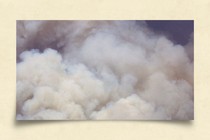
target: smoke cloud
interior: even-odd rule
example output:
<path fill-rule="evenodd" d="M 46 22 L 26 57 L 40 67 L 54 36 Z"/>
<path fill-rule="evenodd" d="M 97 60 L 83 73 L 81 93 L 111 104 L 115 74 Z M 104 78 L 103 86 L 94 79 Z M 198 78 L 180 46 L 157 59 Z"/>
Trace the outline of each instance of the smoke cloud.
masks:
<path fill-rule="evenodd" d="M 133 21 L 17 21 L 17 96 L 16 119 L 21 120 L 124 120 L 192 120 L 194 116 L 193 69 L 193 50 L 188 48 L 193 48 L 193 44 L 189 42 L 186 46 L 175 44 L 164 36 L 153 32 L 144 21 L 137 22 Z"/>

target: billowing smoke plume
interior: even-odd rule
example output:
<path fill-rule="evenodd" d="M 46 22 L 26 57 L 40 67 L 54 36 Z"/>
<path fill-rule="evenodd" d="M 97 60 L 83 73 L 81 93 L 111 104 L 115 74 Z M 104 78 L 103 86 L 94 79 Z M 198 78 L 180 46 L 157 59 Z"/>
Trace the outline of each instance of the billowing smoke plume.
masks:
<path fill-rule="evenodd" d="M 145 22 L 125 21 L 17 21 L 17 119 L 24 120 L 32 119 L 57 120 L 69 119 L 74 120 L 85 120 L 89 119 L 94 120 L 189 120 L 194 118 L 193 75 L 193 61 L 187 54 L 190 43 L 186 46 L 176 45 L 165 37 L 154 33 L 148 28 Z"/>

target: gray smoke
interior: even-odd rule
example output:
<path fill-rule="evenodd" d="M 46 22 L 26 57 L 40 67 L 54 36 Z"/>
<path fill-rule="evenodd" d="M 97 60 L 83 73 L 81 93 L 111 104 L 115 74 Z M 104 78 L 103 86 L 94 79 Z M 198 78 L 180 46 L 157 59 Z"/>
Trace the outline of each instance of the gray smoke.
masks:
<path fill-rule="evenodd" d="M 145 22 L 125 21 L 17 21 L 17 119 L 20 120 L 64 120 L 68 119 L 75 120 L 85 120 L 89 119 L 94 120 L 190 120 L 194 118 L 193 72 L 193 60 L 189 58 L 194 54 L 189 54 L 189 48 L 193 48 L 193 44 L 188 42 L 187 46 L 176 45 L 164 36 L 153 33 L 147 26 Z"/>

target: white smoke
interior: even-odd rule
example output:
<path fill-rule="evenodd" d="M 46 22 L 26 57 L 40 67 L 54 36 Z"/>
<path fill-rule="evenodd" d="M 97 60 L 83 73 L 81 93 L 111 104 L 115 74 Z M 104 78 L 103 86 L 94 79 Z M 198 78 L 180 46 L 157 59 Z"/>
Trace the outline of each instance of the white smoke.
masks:
<path fill-rule="evenodd" d="M 17 120 L 35 120 L 39 119 L 50 120 L 64 120 L 68 119 L 75 120 L 85 120 L 89 119 L 94 120 L 190 120 L 194 118 L 193 71 L 193 60 L 189 59 L 185 46 L 175 45 L 164 36 L 157 35 L 148 29 L 144 22 L 138 24 L 134 21 L 17 21 L 17 28 Z"/>

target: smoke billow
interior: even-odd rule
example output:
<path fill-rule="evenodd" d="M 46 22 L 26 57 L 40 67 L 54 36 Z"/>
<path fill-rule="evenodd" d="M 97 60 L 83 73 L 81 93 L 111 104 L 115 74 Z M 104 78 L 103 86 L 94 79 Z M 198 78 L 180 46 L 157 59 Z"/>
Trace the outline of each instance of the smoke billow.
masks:
<path fill-rule="evenodd" d="M 193 72 L 193 63 L 192 54 L 189 55 L 188 51 L 192 43 L 188 43 L 186 46 L 176 45 L 166 37 L 162 35 L 158 35 L 149 29 L 144 21 L 140 22 L 130 21 L 17 21 L 17 120 L 36 120 L 40 119 L 47 120 L 86 120 L 90 119 L 93 120 L 190 120 L 194 118 Z"/>

